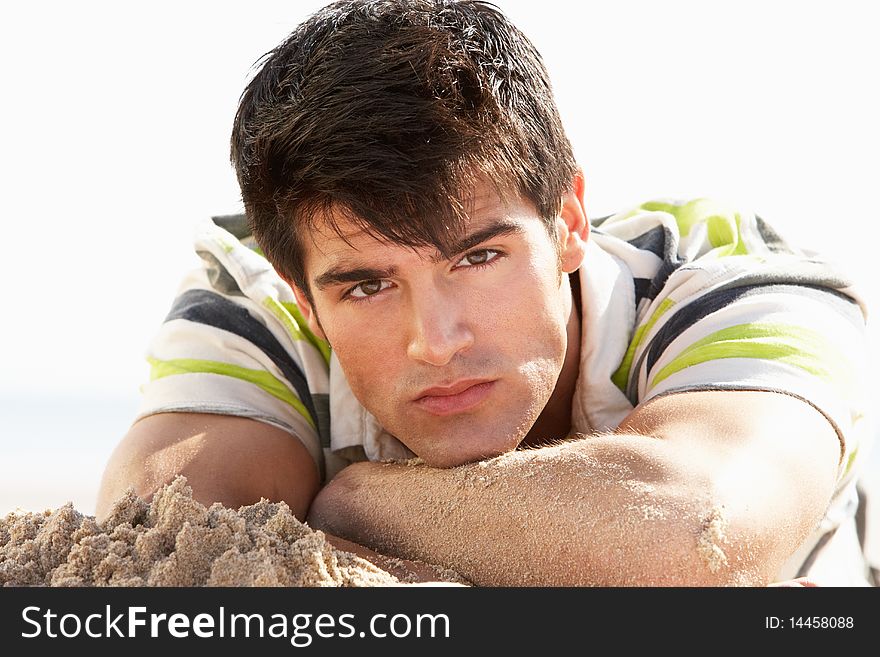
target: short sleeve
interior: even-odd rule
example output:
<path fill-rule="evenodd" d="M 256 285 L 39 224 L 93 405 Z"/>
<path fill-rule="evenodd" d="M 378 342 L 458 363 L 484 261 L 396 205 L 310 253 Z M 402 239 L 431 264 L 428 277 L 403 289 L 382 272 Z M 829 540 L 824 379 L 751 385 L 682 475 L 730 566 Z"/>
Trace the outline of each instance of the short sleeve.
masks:
<path fill-rule="evenodd" d="M 741 284 L 721 285 L 680 301 L 669 298 L 657 304 L 656 313 L 662 315 L 640 351 L 638 365 L 631 383 L 639 401 L 670 393 L 693 390 L 762 390 L 779 392 L 800 398 L 825 416 L 834 428 L 841 442 L 841 455 L 838 481 L 846 476 L 860 447 L 858 426 L 863 414 L 864 364 L 867 351 L 864 318 L 857 301 L 839 291 L 813 284 L 739 282 Z"/>
<path fill-rule="evenodd" d="M 287 430 L 304 444 L 324 476 L 324 447 L 329 445 L 329 348 L 309 332 L 290 293 L 278 288 L 283 284 L 262 257 L 237 244 L 244 252 L 230 254 L 227 241 L 215 246 L 203 239 L 199 251 L 205 266 L 191 273 L 184 281 L 165 320 L 150 343 L 146 354 L 151 367 L 150 381 L 143 386 L 138 418 L 162 412 L 189 412 L 223 414 L 250 418 Z"/>

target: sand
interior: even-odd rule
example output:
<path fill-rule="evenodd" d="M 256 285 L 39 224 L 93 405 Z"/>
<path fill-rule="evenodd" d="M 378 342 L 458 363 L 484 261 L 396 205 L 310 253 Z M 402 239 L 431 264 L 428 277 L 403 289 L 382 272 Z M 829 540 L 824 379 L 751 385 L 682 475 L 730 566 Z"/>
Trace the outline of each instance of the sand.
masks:
<path fill-rule="evenodd" d="M 323 587 L 400 586 L 415 580 L 401 571 L 400 578 L 364 559 L 334 548 L 323 534 L 298 521 L 285 503 L 260 502 L 234 511 L 217 503 L 207 507 L 194 500 L 184 477 L 178 477 L 155 494 L 150 504 L 138 498 L 131 490 L 117 501 L 103 524 L 75 510 L 71 504 L 39 513 L 11 513 L 0 520 L 0 585 L 77 587 L 88 586 L 279 586 Z M 439 582 L 464 583 L 453 572 L 429 566 Z M 395 560 L 390 559 L 383 562 L 393 567 Z"/>
<path fill-rule="evenodd" d="M 728 565 L 728 559 L 722 547 L 727 541 L 726 535 L 728 528 L 728 522 L 724 516 L 722 507 L 714 507 L 703 523 L 703 527 L 698 542 L 698 551 L 703 561 L 712 573 L 716 573 L 723 567 Z"/>

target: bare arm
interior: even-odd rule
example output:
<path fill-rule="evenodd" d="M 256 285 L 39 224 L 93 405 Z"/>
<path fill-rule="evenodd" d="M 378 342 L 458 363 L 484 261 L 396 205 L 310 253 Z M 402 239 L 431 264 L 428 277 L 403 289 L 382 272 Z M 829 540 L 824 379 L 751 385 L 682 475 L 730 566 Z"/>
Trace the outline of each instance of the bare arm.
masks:
<path fill-rule="evenodd" d="M 186 413 L 167 413 L 148 416 L 135 423 L 111 455 L 102 479 L 95 516 L 101 521 L 109 514 L 113 503 L 131 486 L 140 497 L 149 500 L 154 492 L 180 474 L 186 476 L 196 500 L 206 505 L 219 502 L 232 509 L 258 502 L 262 498 L 286 502 L 298 519 L 303 520 L 320 486 L 318 472 L 312 457 L 297 438 L 282 430 L 262 422 L 234 416 Z M 327 533 L 327 539 L 338 549 L 357 554 L 405 581 L 436 581 L 439 574 L 427 565 L 392 559 L 367 548 Z"/>
<path fill-rule="evenodd" d="M 636 409 L 614 434 L 600 435 L 446 470 L 391 464 L 357 464 L 343 471 L 314 501 L 310 523 L 381 551 L 443 564 L 482 585 L 681 585 L 768 584 L 781 565 L 820 520 L 833 492 L 841 445 L 827 420 L 804 402 L 781 394 L 758 392 L 693 392 L 659 398 Z"/>
<path fill-rule="evenodd" d="M 165 413 L 148 416 L 135 423 L 114 451 L 105 470 L 99 491 L 96 514 L 99 520 L 109 513 L 112 503 L 131 485 L 139 496 L 149 499 L 156 490 L 181 474 L 187 477 L 195 499 L 207 505 L 218 501 L 231 508 L 256 503 L 263 497 L 273 501 L 285 501 L 299 519 L 304 519 L 311 503 L 319 488 L 318 472 L 313 459 L 299 440 L 283 430 L 255 420 L 231 416 L 188 413 Z"/>

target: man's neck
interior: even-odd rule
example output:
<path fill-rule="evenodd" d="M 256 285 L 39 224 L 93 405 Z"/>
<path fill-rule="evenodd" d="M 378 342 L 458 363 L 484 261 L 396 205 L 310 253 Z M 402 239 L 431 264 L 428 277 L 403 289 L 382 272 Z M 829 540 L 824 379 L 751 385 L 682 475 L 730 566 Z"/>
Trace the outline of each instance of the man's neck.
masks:
<path fill-rule="evenodd" d="M 523 446 L 538 446 L 553 441 L 567 438 L 571 430 L 571 409 L 579 371 L 581 337 L 580 298 L 579 273 L 575 272 L 568 280 L 575 284 L 571 285 L 572 302 L 567 323 L 567 347 L 562 369 L 553 393 L 533 426 L 519 445 Z"/>

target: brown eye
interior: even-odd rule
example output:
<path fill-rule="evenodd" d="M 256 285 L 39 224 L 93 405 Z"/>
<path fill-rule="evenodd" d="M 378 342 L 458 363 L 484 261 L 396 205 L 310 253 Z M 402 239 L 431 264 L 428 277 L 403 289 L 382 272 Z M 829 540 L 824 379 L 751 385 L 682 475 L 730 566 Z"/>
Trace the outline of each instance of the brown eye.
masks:
<path fill-rule="evenodd" d="M 467 255 L 466 258 L 469 264 L 474 265 L 483 264 L 488 261 L 489 257 L 489 251 L 485 250 L 481 250 Z"/>
<path fill-rule="evenodd" d="M 461 258 L 461 259 L 457 264 L 458 267 L 477 267 L 481 265 L 485 265 L 495 260 L 500 255 L 499 251 L 491 249 L 481 249 L 467 254 Z"/>
<path fill-rule="evenodd" d="M 359 286 L 361 291 L 367 296 L 375 294 L 382 290 L 382 286 L 381 281 L 370 281 L 363 283 Z"/>
<path fill-rule="evenodd" d="M 381 280 L 374 280 L 370 281 L 366 281 L 353 287 L 349 293 L 350 296 L 356 299 L 363 299 L 377 294 L 383 290 L 388 286 L 388 282 Z"/>

